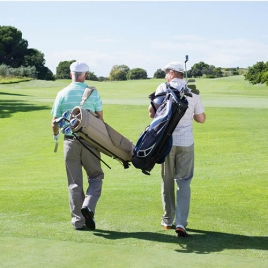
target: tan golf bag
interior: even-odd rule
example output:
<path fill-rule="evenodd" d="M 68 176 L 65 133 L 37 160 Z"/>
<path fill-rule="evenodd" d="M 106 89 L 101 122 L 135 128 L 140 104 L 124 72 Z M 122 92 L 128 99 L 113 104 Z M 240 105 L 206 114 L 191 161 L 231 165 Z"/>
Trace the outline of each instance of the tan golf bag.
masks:
<path fill-rule="evenodd" d="M 134 145 L 131 141 L 126 138 L 100 119 L 93 113 L 78 106 L 72 110 L 70 117 L 70 121 L 75 122 L 71 127 L 73 133 L 77 134 L 89 143 L 93 147 L 97 149 L 101 152 L 117 160 L 123 164 L 125 168 L 129 168 L 129 162 L 131 162 L 133 153 Z"/>

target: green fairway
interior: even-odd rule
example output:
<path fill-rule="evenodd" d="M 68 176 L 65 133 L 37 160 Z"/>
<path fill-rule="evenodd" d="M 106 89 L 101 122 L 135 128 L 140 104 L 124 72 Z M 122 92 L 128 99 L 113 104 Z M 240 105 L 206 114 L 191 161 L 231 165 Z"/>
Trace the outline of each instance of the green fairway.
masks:
<path fill-rule="evenodd" d="M 55 143 L 52 137 L 50 112 L 55 96 L 59 90 L 69 84 L 71 80 L 45 81 L 33 81 L 7 85 L 0 85 L 0 134 L 1 144 L 0 157 L 1 161 L 0 176 L 0 253 L 1 267 L 173 267 L 268 267 L 268 216 L 267 212 L 268 196 L 268 138 L 268 87 L 263 85 L 252 86 L 241 76 L 210 80 L 206 79 L 197 79 L 196 84 L 201 93 L 207 116 L 206 124 L 194 124 L 195 146 L 196 153 L 195 164 L 195 174 L 192 184 L 192 197 L 188 228 L 190 235 L 186 238 L 177 238 L 173 230 L 163 230 L 160 225 L 162 213 L 160 190 L 160 168 L 157 164 L 148 177 L 132 166 L 126 170 L 118 162 L 104 155 L 102 158 L 111 168 L 102 165 L 105 175 L 102 195 L 98 204 L 95 215 L 97 227 L 95 231 L 74 231 L 70 222 L 67 185 L 63 156 L 62 136 L 57 154 L 53 152 Z M 96 85 L 103 100 L 104 120 L 122 134 L 136 143 L 138 137 L 151 120 L 148 116 L 147 108 L 149 104 L 148 95 L 154 91 L 159 83 L 165 80 L 151 79 L 151 80 L 116 82 L 98 82 L 88 81 L 88 85 Z"/>

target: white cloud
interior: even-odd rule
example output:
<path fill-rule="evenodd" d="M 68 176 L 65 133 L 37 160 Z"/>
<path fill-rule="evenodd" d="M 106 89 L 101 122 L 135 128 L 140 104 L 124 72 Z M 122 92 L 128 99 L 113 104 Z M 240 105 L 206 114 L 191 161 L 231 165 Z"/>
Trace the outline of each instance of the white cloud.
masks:
<path fill-rule="evenodd" d="M 259 41 L 244 39 L 211 39 L 194 36 L 176 36 L 169 41 L 152 42 L 151 47 L 152 49 L 161 51 L 161 53 L 169 54 L 177 51 L 177 55 L 180 57 L 184 56 L 183 51 L 186 54 L 190 53 L 190 59 L 194 59 L 194 62 L 190 62 L 193 64 L 203 60 L 206 63 L 221 67 L 247 67 L 252 65 L 258 61 L 268 61 L 268 45 Z"/>
<path fill-rule="evenodd" d="M 56 68 L 60 61 L 71 60 L 79 60 L 87 62 L 90 67 L 90 70 L 98 76 L 108 76 L 111 70 L 114 65 L 124 64 L 131 68 L 142 68 L 146 70 L 149 77 L 152 77 L 155 71 L 171 61 L 176 60 L 184 61 L 184 56 L 189 54 L 189 61 L 187 64 L 188 71 L 192 65 L 201 61 L 219 67 L 238 67 L 242 68 L 251 66 L 258 61 L 268 61 L 268 45 L 260 41 L 239 38 L 235 39 L 211 39 L 200 36 L 188 35 L 175 35 L 168 41 L 158 41 L 144 42 L 143 49 L 140 43 L 140 48 L 135 48 L 135 43 L 133 46 L 127 45 L 127 42 L 121 39 L 119 40 L 112 38 L 105 38 L 101 36 L 93 36 L 86 39 L 97 44 L 89 49 L 59 51 L 55 51 L 46 55 L 46 65 L 56 74 Z M 97 45 L 98 41 L 103 45 Z M 115 45 L 109 47 L 109 43 Z"/>
<path fill-rule="evenodd" d="M 98 52 L 93 50 L 68 50 L 64 51 L 57 51 L 52 53 L 47 57 L 46 58 L 46 66 L 51 69 L 52 73 L 56 73 L 56 68 L 61 61 L 66 61 L 75 60 L 82 61 L 86 62 L 89 66 L 91 71 L 95 73 L 98 76 L 103 75 L 107 76 L 106 71 L 107 70 L 106 66 L 108 62 L 110 62 L 114 61 L 114 56 L 110 55 L 112 54 Z M 102 71 L 100 70 L 104 69 L 103 72 L 99 73 L 96 70 Z"/>

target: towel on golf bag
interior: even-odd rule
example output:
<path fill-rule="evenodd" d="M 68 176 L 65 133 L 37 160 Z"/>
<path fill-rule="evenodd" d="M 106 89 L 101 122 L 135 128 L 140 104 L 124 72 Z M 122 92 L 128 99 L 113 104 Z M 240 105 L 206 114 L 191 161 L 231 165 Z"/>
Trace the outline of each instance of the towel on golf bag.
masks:
<path fill-rule="evenodd" d="M 131 162 L 133 153 L 134 145 L 131 141 L 119 133 L 105 122 L 98 118 L 97 118 L 95 114 L 76 105 L 71 112 L 70 117 L 70 121 L 76 118 L 75 123 L 72 127 L 71 125 L 72 132 L 77 134 L 88 142 L 91 146 L 95 148 L 101 152 L 117 160 L 123 164 L 126 169 L 129 165 L 128 162 Z"/>
<path fill-rule="evenodd" d="M 185 113 L 188 108 L 188 102 L 186 97 L 184 96 L 180 99 L 180 92 L 174 88 L 170 87 L 169 83 L 166 83 L 167 87 L 167 91 L 156 95 L 152 94 L 148 97 L 152 100 L 157 97 L 165 95 L 165 97 L 163 101 L 156 111 L 154 118 L 150 124 L 140 136 L 138 140 L 134 149 L 134 154 L 132 159 L 132 163 L 136 168 L 141 169 L 144 174 L 149 175 L 155 164 L 160 164 L 164 162 L 166 157 L 169 153 L 171 149 L 172 145 L 172 134 L 178 123 Z"/>

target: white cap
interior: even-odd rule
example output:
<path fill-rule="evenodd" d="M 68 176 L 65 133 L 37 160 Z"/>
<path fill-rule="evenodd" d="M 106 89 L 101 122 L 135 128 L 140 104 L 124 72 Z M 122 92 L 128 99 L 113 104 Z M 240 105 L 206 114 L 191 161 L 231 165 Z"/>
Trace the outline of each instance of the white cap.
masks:
<path fill-rule="evenodd" d="M 174 61 L 169 63 L 164 67 L 161 69 L 164 71 L 168 70 L 167 69 L 175 71 L 182 73 L 184 73 L 184 71 L 183 67 L 181 63 L 176 61 Z"/>
<path fill-rule="evenodd" d="M 70 65 L 70 68 L 71 72 L 88 72 L 89 70 L 89 66 L 85 63 L 78 61 L 74 62 Z"/>

